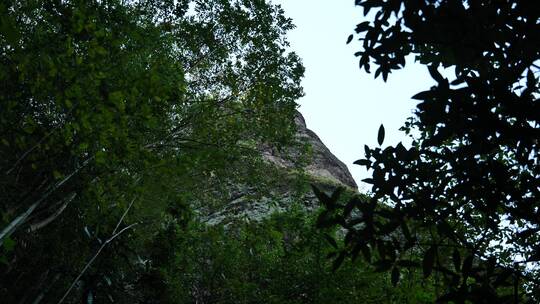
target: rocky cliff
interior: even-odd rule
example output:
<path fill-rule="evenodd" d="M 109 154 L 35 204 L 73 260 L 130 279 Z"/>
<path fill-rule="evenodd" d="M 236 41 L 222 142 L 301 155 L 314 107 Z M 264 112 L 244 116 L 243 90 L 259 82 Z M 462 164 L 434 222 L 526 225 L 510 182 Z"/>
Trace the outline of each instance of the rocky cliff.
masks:
<path fill-rule="evenodd" d="M 298 111 L 295 118 L 296 127 L 295 146 L 279 149 L 265 145 L 260 149 L 264 160 L 276 168 L 270 174 L 276 174 L 275 181 L 269 189 L 263 193 L 255 187 L 244 185 L 233 185 L 229 195 L 223 203 L 221 208 L 212 212 L 202 212 L 202 219 L 209 224 L 227 223 L 236 219 L 259 220 L 275 212 L 284 211 L 293 204 L 300 204 L 305 210 L 309 211 L 318 207 L 318 202 L 308 184 L 316 184 L 324 189 L 330 190 L 338 186 L 344 187 L 351 192 L 357 192 L 357 186 L 346 165 L 335 156 L 331 152 L 314 132 L 307 128 L 304 118 Z"/>
<path fill-rule="evenodd" d="M 308 146 L 308 155 L 301 155 L 303 151 L 297 148 L 290 149 L 284 153 L 281 153 L 272 148 L 263 149 L 263 156 L 266 160 L 286 169 L 294 168 L 294 161 L 305 156 L 307 159 L 307 164 L 304 169 L 309 176 L 323 178 L 356 190 L 357 186 L 346 165 L 342 162 L 330 151 L 313 131 L 307 128 L 305 120 L 300 112 L 296 112 L 295 122 L 297 127 L 296 140 Z"/>

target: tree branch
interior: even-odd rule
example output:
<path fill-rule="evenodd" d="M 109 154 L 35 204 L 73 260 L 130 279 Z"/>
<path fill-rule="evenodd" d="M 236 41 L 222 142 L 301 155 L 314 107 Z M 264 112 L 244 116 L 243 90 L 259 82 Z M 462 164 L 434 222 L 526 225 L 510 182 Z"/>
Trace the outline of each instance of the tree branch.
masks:
<path fill-rule="evenodd" d="M 88 164 L 93 157 L 91 157 L 83 162 L 83 164 L 72 172 L 72 173 L 48 189 L 41 198 L 40 198 L 34 203 L 24 212 L 18 216 L 5 227 L 0 233 L 0 242 L 3 242 L 4 238 L 8 237 L 23 223 L 27 220 L 27 219 L 41 203 L 49 197 L 53 192 L 59 188 L 76 174 L 83 168 Z"/>
<path fill-rule="evenodd" d="M 107 245 L 115 239 L 126 231 L 130 229 L 139 224 L 139 222 L 134 223 L 124 228 L 117 232 L 116 232 L 119 227 L 123 221 L 126 215 L 132 206 L 136 198 L 134 198 L 124 213 L 119 220 L 113 232 L 111 237 L 106 240 L 100 247 L 94 255 L 87 263 L 78 275 L 74 280 L 68 289 L 64 294 L 62 298 L 58 302 L 58 304 L 62 304 L 76 284 L 84 274 L 88 270 L 95 260 Z"/>
<path fill-rule="evenodd" d="M 72 200 L 76 197 L 76 193 L 74 191 L 70 196 L 65 199 L 64 198 L 64 202 L 58 210 L 57 210 L 51 215 L 43 220 L 40 221 L 36 223 L 30 225 L 28 232 L 33 232 L 43 228 L 55 220 L 65 209 Z"/>

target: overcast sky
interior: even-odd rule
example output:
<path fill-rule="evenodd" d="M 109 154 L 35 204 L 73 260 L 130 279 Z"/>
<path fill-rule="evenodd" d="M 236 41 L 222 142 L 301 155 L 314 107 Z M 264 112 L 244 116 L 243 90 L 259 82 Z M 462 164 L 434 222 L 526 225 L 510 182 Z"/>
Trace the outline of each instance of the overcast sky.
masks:
<path fill-rule="evenodd" d="M 360 44 L 355 39 L 351 44 L 346 45 L 347 38 L 353 31 L 355 27 L 363 18 L 362 7 L 354 7 L 354 0 L 273 0 L 273 3 L 280 4 L 288 17 L 292 18 L 297 27 L 287 35 L 292 49 L 302 58 L 306 71 L 303 83 L 305 97 L 299 100 L 300 110 L 306 120 L 308 128 L 314 131 L 336 156 L 347 165 L 361 190 L 370 189 L 360 181 L 369 175 L 361 166 L 351 164 L 359 158 L 363 158 L 364 144 L 376 146 L 377 130 L 382 123 L 385 127 L 386 135 L 384 144 L 395 144 L 401 141 L 406 144 L 408 140 L 399 129 L 417 104 L 409 98 L 418 92 L 428 89 L 434 84 L 425 68 L 409 60 L 405 69 L 391 73 L 388 80 L 385 84 L 381 78 L 373 79 L 373 74 L 368 74 L 358 69 L 358 60 L 353 54 L 359 50 Z"/>

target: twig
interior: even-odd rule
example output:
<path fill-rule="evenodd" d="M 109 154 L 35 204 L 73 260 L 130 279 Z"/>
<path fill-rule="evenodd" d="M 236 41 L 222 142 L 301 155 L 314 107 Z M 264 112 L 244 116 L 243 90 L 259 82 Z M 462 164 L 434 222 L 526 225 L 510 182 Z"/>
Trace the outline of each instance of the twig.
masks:
<path fill-rule="evenodd" d="M 72 173 L 48 189 L 43 196 L 30 206 L 27 210 L 17 217 L 12 221 L 0 232 L 0 242 L 2 242 L 5 238 L 10 236 L 20 225 L 26 221 L 26 220 L 41 203 L 50 196 L 53 192 L 59 188 L 88 164 L 93 157 L 91 157 L 83 162 L 83 164 L 72 172 Z"/>
<path fill-rule="evenodd" d="M 94 255 L 87 263 L 76 278 L 74 280 L 68 289 L 58 303 L 59 304 L 63 303 L 63 302 L 67 297 L 76 284 L 84 274 L 89 268 L 105 247 L 112 241 L 126 231 L 139 224 L 140 223 L 136 222 L 124 228 L 117 233 L 113 235 L 102 244 L 98 250 Z"/>
<path fill-rule="evenodd" d="M 74 191 L 68 198 L 64 199 L 63 203 L 58 210 L 57 210 L 51 215 L 45 219 L 33 224 L 32 223 L 28 229 L 28 232 L 33 232 L 42 228 L 46 226 L 55 220 L 65 209 L 72 200 L 76 197 L 76 193 Z"/>
<path fill-rule="evenodd" d="M 134 198 L 124 213 L 119 220 L 113 232 L 111 237 L 106 240 L 100 247 L 94 255 L 87 263 L 76 278 L 74 280 L 68 289 L 58 303 L 59 304 L 63 303 L 63 302 L 67 297 L 76 284 L 92 264 L 106 246 L 112 241 L 126 231 L 140 223 L 138 222 L 134 223 L 122 229 L 118 232 L 116 232 L 119 227 L 123 221 L 126 215 L 132 206 L 136 198 Z"/>
<path fill-rule="evenodd" d="M 6 171 L 5 174 L 8 175 L 14 170 L 21 161 L 25 159 L 28 155 L 29 154 L 40 145 L 42 144 L 44 140 L 50 136 L 57 128 L 54 128 L 53 130 L 48 133 L 43 137 L 33 146 L 25 152 L 24 152 L 22 156 L 18 158 L 11 168 Z"/>
<path fill-rule="evenodd" d="M 52 287 L 60 277 L 60 274 L 56 274 L 52 280 L 52 281 L 46 288 L 41 291 L 32 303 L 33 304 L 39 304 L 43 299 L 45 295 Z"/>
<path fill-rule="evenodd" d="M 24 152 L 22 156 L 17 159 L 17 160 L 12 167 L 8 170 L 7 170 L 5 174 L 8 175 L 16 168 L 18 164 L 22 161 L 34 150 L 42 144 L 45 140 L 46 139 L 59 129 L 59 128 L 63 125 L 59 124 L 55 126 L 46 134 L 34 145 L 31 148 Z M 76 105 L 70 109 L 67 113 L 68 116 L 72 113 L 75 108 Z"/>
<path fill-rule="evenodd" d="M 137 197 L 134 197 L 130 203 L 130 204 L 126 210 L 124 212 L 122 216 L 116 226 L 114 230 L 113 231 L 113 235 L 115 234 L 122 222 L 132 206 Z"/>

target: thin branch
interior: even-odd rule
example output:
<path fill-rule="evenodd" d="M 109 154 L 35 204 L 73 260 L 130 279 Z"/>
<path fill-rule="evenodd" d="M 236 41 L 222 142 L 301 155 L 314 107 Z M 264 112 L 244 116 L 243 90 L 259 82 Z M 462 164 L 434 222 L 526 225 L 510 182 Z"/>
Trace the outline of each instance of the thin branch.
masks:
<path fill-rule="evenodd" d="M 113 235 L 114 235 L 120 226 L 124 219 L 127 214 L 131 208 L 137 197 L 134 197 L 130 203 L 128 207 L 124 212 L 116 226 L 114 230 L 113 231 Z"/>
<path fill-rule="evenodd" d="M 59 300 L 58 304 L 61 304 L 67 297 L 76 284 L 84 274 L 89 268 L 95 260 L 107 245 L 116 238 L 128 230 L 139 224 L 140 223 L 136 222 L 124 228 L 117 233 L 113 235 L 102 244 L 101 246 L 91 259 L 90 259 L 82 270 L 72 283 L 61 299 Z"/>
<path fill-rule="evenodd" d="M 41 198 L 40 198 L 34 203 L 24 212 L 18 216 L 5 227 L 0 233 L 0 242 L 3 242 L 4 238 L 8 237 L 23 223 L 27 220 L 27 219 L 41 203 L 49 197 L 53 192 L 59 188 L 76 174 L 83 168 L 88 164 L 93 157 L 91 157 L 83 162 L 83 164 L 75 170 L 69 175 L 51 187 L 45 192 Z"/>
<path fill-rule="evenodd" d="M 12 167 L 5 172 L 6 175 L 8 175 L 17 167 L 19 163 L 25 159 L 28 155 L 40 145 L 42 144 L 44 140 L 48 138 L 57 128 L 56 126 L 53 130 L 48 133 L 43 137 L 34 145 L 29 149 L 23 153 L 21 157 L 19 157 Z"/>
<path fill-rule="evenodd" d="M 33 232 L 43 228 L 55 220 L 65 209 L 69 204 L 76 196 L 76 192 L 73 192 L 68 198 L 64 199 L 64 202 L 58 210 L 57 210 L 51 215 L 45 219 L 38 222 L 30 225 L 28 232 Z"/>
<path fill-rule="evenodd" d="M 127 213 L 132 206 L 136 198 L 134 198 L 122 216 L 119 220 L 113 232 L 111 237 L 106 240 L 100 247 L 91 259 L 87 263 L 76 278 L 74 280 L 68 289 L 58 303 L 59 304 L 63 303 L 63 302 L 80 279 L 107 245 L 119 236 L 126 231 L 140 223 L 138 222 L 134 223 L 122 229 L 118 232 L 116 232 L 119 227 L 123 221 Z"/>
<path fill-rule="evenodd" d="M 188 64 L 188 66 L 185 71 L 186 73 L 186 74 L 191 72 L 193 70 L 204 60 L 208 58 L 212 55 L 216 53 L 218 49 L 214 49 L 214 50 L 208 52 L 200 56 L 195 60 L 194 59 L 193 63 Z"/>
<path fill-rule="evenodd" d="M 9 170 L 7 170 L 5 174 L 8 175 L 16 168 L 18 164 L 26 158 L 29 154 L 43 143 L 47 138 L 58 130 L 62 126 L 64 125 L 60 124 L 57 124 L 34 145 L 29 149 L 23 153 L 23 154 L 14 164 Z M 76 103 L 66 114 L 66 116 L 69 116 L 74 110 L 78 103 Z"/>
<path fill-rule="evenodd" d="M 45 289 L 41 291 L 32 303 L 33 304 L 39 304 L 43 299 L 45 295 L 52 287 L 60 277 L 60 274 L 56 274 L 52 280 L 52 281 Z"/>

